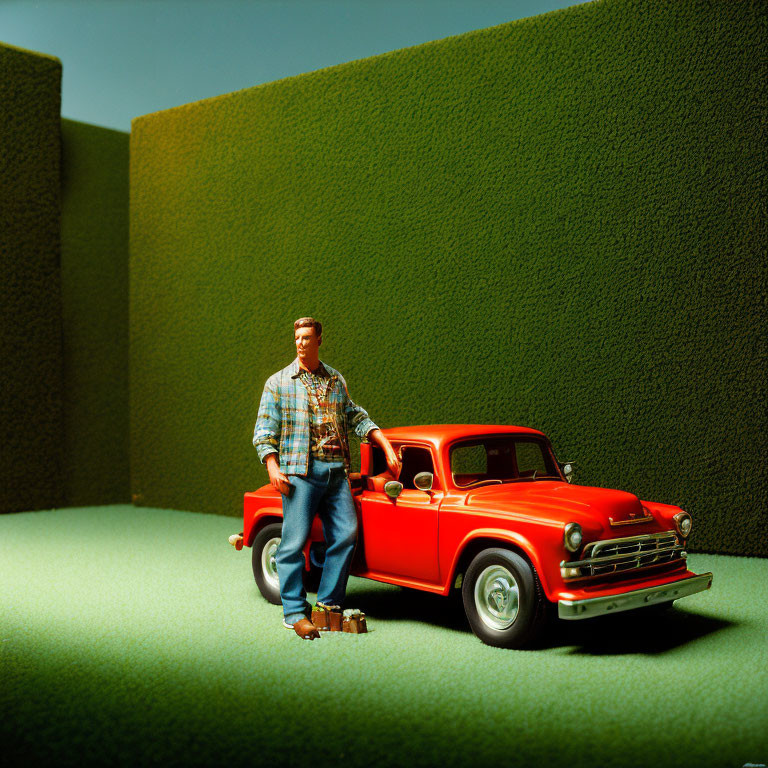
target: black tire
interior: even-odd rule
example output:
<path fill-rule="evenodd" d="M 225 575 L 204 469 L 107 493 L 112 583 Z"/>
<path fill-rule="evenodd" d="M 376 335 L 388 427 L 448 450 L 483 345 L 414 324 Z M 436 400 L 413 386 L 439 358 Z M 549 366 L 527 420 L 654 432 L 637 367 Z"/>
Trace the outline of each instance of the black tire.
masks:
<path fill-rule="evenodd" d="M 274 553 L 281 537 L 282 523 L 276 522 L 267 525 L 259 532 L 254 540 L 252 548 L 252 564 L 255 581 L 263 597 L 269 602 L 276 605 L 281 605 L 280 589 L 276 569 L 274 565 Z"/>
<path fill-rule="evenodd" d="M 538 638 L 546 622 L 545 600 L 535 572 L 529 563 L 518 554 L 502 548 L 492 548 L 480 552 L 472 561 L 465 574 L 462 586 L 462 598 L 465 612 L 472 630 L 481 641 L 491 646 L 517 649 L 529 646 Z"/>

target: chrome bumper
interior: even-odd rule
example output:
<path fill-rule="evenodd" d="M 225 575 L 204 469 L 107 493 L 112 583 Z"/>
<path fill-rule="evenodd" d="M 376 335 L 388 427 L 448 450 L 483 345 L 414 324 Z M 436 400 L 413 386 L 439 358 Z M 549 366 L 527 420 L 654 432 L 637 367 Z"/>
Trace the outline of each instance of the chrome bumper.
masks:
<path fill-rule="evenodd" d="M 670 583 L 620 594 L 577 600 L 558 600 L 558 615 L 560 619 L 573 620 L 589 618 L 610 613 L 614 613 L 675 600 L 710 588 L 712 581 L 712 572 Z"/>

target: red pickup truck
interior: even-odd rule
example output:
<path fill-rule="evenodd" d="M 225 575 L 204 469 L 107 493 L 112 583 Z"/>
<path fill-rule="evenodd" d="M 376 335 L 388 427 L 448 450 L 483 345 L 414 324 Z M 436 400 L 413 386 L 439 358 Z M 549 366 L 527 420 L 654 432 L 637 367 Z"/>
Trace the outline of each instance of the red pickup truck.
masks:
<path fill-rule="evenodd" d="M 383 430 L 403 461 L 399 479 L 390 476 L 382 451 L 375 445 L 361 444 L 361 472 L 349 475 L 358 516 L 359 534 L 351 571 L 352 575 L 444 595 L 460 589 L 467 618 L 474 633 L 486 644 L 509 648 L 526 647 L 541 633 L 548 612 L 570 621 L 650 606 L 670 606 L 674 600 L 710 588 L 712 573 L 697 575 L 686 568 L 686 547 L 691 531 L 691 516 L 676 506 L 640 500 L 628 492 L 573 484 L 572 465 L 558 463 L 547 436 L 536 430 L 519 426 L 439 425 L 402 427 Z M 280 541 L 282 513 L 280 494 L 268 485 L 244 495 L 244 532 L 229 539 L 238 548 L 252 546 L 253 572 L 259 589 L 269 602 L 281 604 L 274 556 Z M 317 518 L 305 550 L 307 583 L 310 587 L 323 563 L 323 534 Z"/>

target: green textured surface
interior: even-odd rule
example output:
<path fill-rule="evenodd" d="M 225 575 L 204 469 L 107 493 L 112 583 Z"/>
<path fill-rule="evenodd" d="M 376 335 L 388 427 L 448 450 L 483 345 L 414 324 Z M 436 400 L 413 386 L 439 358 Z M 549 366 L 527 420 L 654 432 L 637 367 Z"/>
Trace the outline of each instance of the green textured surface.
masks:
<path fill-rule="evenodd" d="M 766 345 L 760 322 L 765 310 L 766 3 L 654 2 L 604 0 L 296 77 L 135 119 L 131 139 L 131 485 L 139 504 L 237 515 L 243 492 L 266 481 L 249 442 L 265 378 L 292 360 L 292 320 L 314 314 L 327 328 L 320 357 L 346 375 L 351 394 L 381 426 L 442 422 L 514 423 L 543 429 L 561 458 L 577 461 L 578 482 L 626 489 L 648 499 L 682 505 L 695 516 L 695 550 L 766 555 Z"/>
<path fill-rule="evenodd" d="M 63 457 L 67 504 L 75 506 L 129 501 L 128 418 L 128 134 L 69 120 L 62 120 L 62 281 L 65 427 Z"/>
<path fill-rule="evenodd" d="M 619 615 L 561 626 L 542 650 L 524 652 L 493 649 L 480 643 L 445 599 L 351 578 L 348 603 L 366 611 L 371 631 L 366 635 L 326 635 L 310 643 L 281 628 L 281 609 L 262 600 L 252 580 L 249 549 L 238 553 L 226 543 L 235 522 L 224 517 L 124 506 L 9 515 L 0 519 L 0 710 L 0 739 L 6 764 L 47 765 L 267 765 L 426 766 L 545 766 L 569 768 L 728 767 L 768 762 L 768 614 L 768 561 L 701 554 L 689 558 L 693 569 L 715 573 L 712 590 L 685 599 L 666 616 L 646 620 Z"/>
<path fill-rule="evenodd" d="M 61 63 L 56 58 L 0 44 L 0 366 L 0 512 L 56 506 L 64 502 L 60 448 L 62 433 L 62 377 L 59 210 Z"/>

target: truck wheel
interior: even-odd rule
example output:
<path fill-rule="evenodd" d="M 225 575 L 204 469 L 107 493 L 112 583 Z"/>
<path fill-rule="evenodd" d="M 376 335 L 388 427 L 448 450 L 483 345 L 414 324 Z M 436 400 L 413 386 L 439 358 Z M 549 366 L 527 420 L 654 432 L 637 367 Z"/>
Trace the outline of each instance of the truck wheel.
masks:
<path fill-rule="evenodd" d="M 263 528 L 257 535 L 252 545 L 252 564 L 255 581 L 263 597 L 269 602 L 276 605 L 281 605 L 280 590 L 275 560 L 275 556 L 281 539 L 282 523 L 271 523 Z"/>
<path fill-rule="evenodd" d="M 474 558 L 466 572 L 462 586 L 462 597 L 466 615 L 473 632 L 485 643 L 492 646 L 506 648 L 522 648 L 529 645 L 537 638 L 546 621 L 545 600 L 535 572 L 525 559 L 513 552 L 500 548 L 491 548 L 481 552 Z"/>

